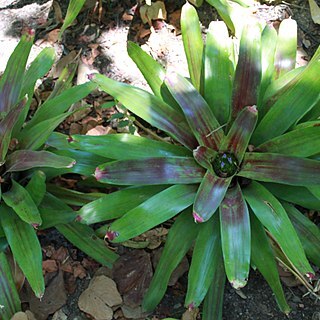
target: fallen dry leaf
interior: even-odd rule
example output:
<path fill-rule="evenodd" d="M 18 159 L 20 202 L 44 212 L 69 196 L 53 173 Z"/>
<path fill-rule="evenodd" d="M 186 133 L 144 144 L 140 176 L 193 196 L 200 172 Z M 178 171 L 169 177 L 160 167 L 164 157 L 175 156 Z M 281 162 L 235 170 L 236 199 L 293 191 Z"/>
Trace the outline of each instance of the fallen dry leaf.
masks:
<path fill-rule="evenodd" d="M 152 20 L 156 20 L 158 19 L 162 20 L 166 20 L 167 16 L 167 14 L 164 2 L 160 1 L 156 1 L 156 2 L 151 3 L 151 5 L 146 4 L 140 7 L 140 14 L 143 24 L 148 23 L 151 27 L 152 23 Z"/>
<path fill-rule="evenodd" d="M 134 250 L 123 255 L 118 259 L 114 265 L 113 270 L 113 278 L 117 284 L 119 292 L 123 295 L 123 299 L 125 304 L 132 308 L 138 307 L 141 303 L 144 295 L 146 291 L 150 284 L 151 279 L 153 274 L 151 262 L 149 254 L 143 250 Z"/>
<path fill-rule="evenodd" d="M 75 261 L 72 265 L 73 269 L 73 273 L 74 277 L 82 279 L 84 279 L 87 275 L 85 268 L 79 263 L 81 262 Z"/>
<path fill-rule="evenodd" d="M 90 315 L 97 320 L 108 320 L 113 318 L 113 312 L 111 307 L 119 305 L 122 303 L 122 299 L 117 289 L 115 282 L 111 279 L 103 275 L 92 278 L 88 288 L 80 295 L 78 303 L 79 308 L 84 312 Z"/>
<path fill-rule="evenodd" d="M 50 280 L 48 285 L 46 288 L 45 293 L 42 299 L 40 300 L 33 294 L 32 290 L 28 285 L 27 292 L 27 301 L 28 299 L 30 309 L 35 316 L 36 320 L 46 320 L 50 314 L 52 314 L 56 311 L 60 309 L 65 304 L 67 300 L 67 296 L 64 284 L 63 272 L 61 271 Z M 52 273 L 48 273 L 47 275 L 51 277 Z"/>
<path fill-rule="evenodd" d="M 119 293 L 115 282 L 110 278 L 103 275 L 102 275 L 94 277 L 91 281 L 88 288 L 95 292 L 96 295 L 105 303 L 109 306 L 112 307 L 119 305 L 122 303 L 122 299 Z"/>
<path fill-rule="evenodd" d="M 27 310 L 26 312 L 22 312 L 22 311 L 15 313 L 11 319 L 12 320 L 36 320 L 36 319 L 31 311 Z"/>
<path fill-rule="evenodd" d="M 60 246 L 56 251 L 52 252 L 51 259 L 56 260 L 61 263 L 65 261 L 69 255 L 67 248 Z"/>
<path fill-rule="evenodd" d="M 320 9 L 315 0 L 309 0 L 310 11 L 313 22 L 317 24 L 320 24 Z"/>
<path fill-rule="evenodd" d="M 56 272 L 58 270 L 58 266 L 56 261 L 51 259 L 47 259 L 49 260 L 44 260 L 42 263 L 42 268 L 45 273 L 47 272 L 51 273 L 49 272 Z"/>
<path fill-rule="evenodd" d="M 93 317 L 93 319 L 98 320 L 112 320 L 113 316 L 113 312 L 111 308 L 105 304 L 102 300 L 98 298 L 92 290 L 88 289 L 87 289 L 80 295 L 78 303 L 79 309 Z"/>

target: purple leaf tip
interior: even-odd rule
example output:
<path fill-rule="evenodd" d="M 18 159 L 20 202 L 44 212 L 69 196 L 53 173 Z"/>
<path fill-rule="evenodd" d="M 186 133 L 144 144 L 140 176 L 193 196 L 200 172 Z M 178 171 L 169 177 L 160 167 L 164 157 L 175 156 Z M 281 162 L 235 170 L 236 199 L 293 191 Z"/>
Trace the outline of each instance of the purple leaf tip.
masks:
<path fill-rule="evenodd" d="M 77 215 L 75 219 L 75 221 L 79 222 L 82 221 L 82 217 L 79 215 Z"/>
<path fill-rule="evenodd" d="M 110 241 L 112 241 L 117 237 L 119 236 L 119 233 L 111 230 L 109 230 L 106 232 L 105 239 L 106 239 Z"/>
<path fill-rule="evenodd" d="M 71 136 L 70 135 L 67 139 L 68 143 L 70 143 L 74 141 L 73 137 Z"/>
<path fill-rule="evenodd" d="M 31 223 L 31 224 L 34 229 L 38 229 L 38 228 L 40 224 L 38 223 Z"/>
<path fill-rule="evenodd" d="M 195 223 L 202 223 L 204 221 L 202 217 L 201 217 L 195 212 L 193 212 L 193 215 Z"/>

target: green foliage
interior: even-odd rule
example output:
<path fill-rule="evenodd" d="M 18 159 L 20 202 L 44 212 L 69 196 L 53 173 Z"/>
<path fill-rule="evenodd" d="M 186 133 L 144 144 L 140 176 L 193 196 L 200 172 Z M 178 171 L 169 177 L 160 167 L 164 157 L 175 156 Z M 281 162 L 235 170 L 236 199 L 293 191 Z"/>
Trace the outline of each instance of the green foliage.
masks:
<path fill-rule="evenodd" d="M 32 118 L 28 122 L 28 114 L 36 81 L 48 73 L 54 62 L 55 57 L 54 50 L 46 47 L 36 58 L 26 70 L 26 64 L 33 42 L 33 34 L 31 31 L 23 36 L 7 63 L 7 67 L 0 80 L 0 237 L 0 319 L 11 319 L 12 315 L 20 309 L 20 302 L 6 257 L 6 253 L 11 250 L 14 259 L 23 272 L 36 296 L 40 298 L 44 295 L 45 286 L 42 271 L 42 251 L 37 235 L 37 228 L 50 227 L 54 226 L 59 230 L 72 242 L 104 264 L 110 266 L 118 255 L 108 250 L 101 239 L 92 239 L 94 231 L 90 228 L 75 222 L 76 215 L 71 208 L 60 199 L 55 197 L 47 190 L 45 170 L 54 170 L 57 176 L 69 170 L 77 172 L 79 166 L 74 170 L 75 164 L 72 152 L 60 152 L 54 153 L 54 148 L 48 149 L 45 145 L 47 138 L 53 131 L 67 116 L 71 114 L 68 110 L 73 104 L 87 95 L 97 86 L 91 82 L 70 88 L 70 83 L 74 73 L 72 68 L 66 68 L 61 77 L 68 81 L 58 80 L 58 88 L 37 110 Z M 107 161 L 106 157 L 100 157 L 97 162 L 92 163 L 87 159 L 92 169 L 99 163 Z M 61 198 L 66 197 L 67 192 L 61 192 Z"/>
<path fill-rule="evenodd" d="M 290 310 L 282 291 L 275 259 L 281 259 L 303 281 L 311 280 L 314 273 L 307 259 L 319 266 L 318 250 L 320 243 L 319 229 L 288 202 L 319 210 L 320 161 L 319 126 L 320 48 L 307 66 L 298 72 L 294 70 L 296 39 L 296 23 L 284 21 L 278 36 L 275 30 L 257 23 L 244 26 L 239 43 L 233 43 L 221 22 L 213 22 L 210 26 L 205 47 L 199 35 L 199 24 L 196 12 L 189 3 L 183 9 L 181 26 L 190 75 L 190 80 L 173 73 L 168 74 L 136 45 L 128 43 L 129 54 L 141 70 L 154 94 L 100 75 L 93 75 L 93 81 L 137 116 L 168 135 L 166 143 L 125 134 L 91 137 L 71 136 L 69 146 L 75 150 L 92 153 L 110 159 L 97 167 L 94 175 L 98 182 L 124 187 L 118 191 L 84 206 L 80 211 L 83 223 L 93 223 L 116 219 L 110 224 L 99 228 L 111 242 L 124 242 L 176 216 L 154 277 L 143 303 L 145 310 L 153 310 L 163 297 L 170 274 L 194 243 L 185 307 L 195 308 L 204 300 L 204 319 L 221 319 L 223 286 L 226 278 L 236 290 L 246 285 L 251 264 L 257 267 L 271 287 L 281 310 L 287 314 Z M 283 32 L 291 34 L 283 43 Z M 64 145 L 57 138 L 52 145 Z M 139 192 L 140 200 L 131 199 Z M 238 56 L 234 57 L 235 48 L 239 48 Z M 197 39 L 194 48 L 192 36 Z M 130 204 L 123 206 L 124 199 Z"/>

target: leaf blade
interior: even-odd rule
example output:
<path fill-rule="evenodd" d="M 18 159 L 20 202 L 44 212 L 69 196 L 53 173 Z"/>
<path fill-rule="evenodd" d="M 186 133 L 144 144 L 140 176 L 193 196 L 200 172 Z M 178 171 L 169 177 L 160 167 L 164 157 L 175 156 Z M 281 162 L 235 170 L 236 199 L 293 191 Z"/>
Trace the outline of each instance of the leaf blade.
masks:
<path fill-rule="evenodd" d="M 204 169 L 196 163 L 193 158 L 183 157 L 168 157 L 166 158 L 151 158 L 131 160 L 125 160 L 110 162 L 99 166 L 96 170 L 94 176 L 100 182 L 105 183 L 125 185 L 143 184 L 147 185 L 158 184 L 191 184 L 200 182 L 204 173 Z"/>
<path fill-rule="evenodd" d="M 236 289 L 242 288 L 246 285 L 248 278 L 250 266 L 251 240 L 251 236 L 249 212 L 238 183 L 235 187 L 229 188 L 220 206 L 220 226 L 222 250 L 224 259 L 225 271 L 228 279 L 232 286 Z"/>
<path fill-rule="evenodd" d="M 238 175 L 244 177 L 265 182 L 275 182 L 289 185 L 302 186 L 316 185 L 320 183 L 320 165 L 319 161 L 270 153 L 246 153 L 241 169 Z"/>

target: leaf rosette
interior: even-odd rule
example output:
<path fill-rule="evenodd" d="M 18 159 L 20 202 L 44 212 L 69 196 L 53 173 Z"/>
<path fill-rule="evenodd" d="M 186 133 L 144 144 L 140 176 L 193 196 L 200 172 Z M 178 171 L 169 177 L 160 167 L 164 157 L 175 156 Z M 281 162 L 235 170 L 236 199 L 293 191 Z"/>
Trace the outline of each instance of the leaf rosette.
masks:
<path fill-rule="evenodd" d="M 254 23 L 243 27 L 238 54 L 235 58 L 235 42 L 229 38 L 226 26 L 221 22 L 211 22 L 205 46 L 202 41 L 197 14 L 191 5 L 185 4 L 182 19 L 190 18 L 188 28 L 194 30 L 197 45 L 193 46 L 191 38 L 184 34 L 183 38 L 190 75 L 190 80 L 174 73 L 168 73 L 135 43 L 128 42 L 128 53 L 141 71 L 154 93 L 112 80 L 102 75 L 93 75 L 92 80 L 129 110 L 169 136 L 172 143 L 124 134 L 108 135 L 97 137 L 72 136 L 70 144 L 75 149 L 86 151 L 111 159 L 96 168 L 95 177 L 100 182 L 124 188 L 105 197 L 104 202 L 92 202 L 78 211 L 83 223 L 92 223 L 115 219 L 112 223 L 98 229 L 112 242 L 124 242 L 176 216 L 159 263 L 143 304 L 145 309 L 153 310 L 162 298 L 172 272 L 193 244 L 194 246 L 185 305 L 189 307 L 198 307 L 203 300 L 206 319 L 220 319 L 225 277 L 236 290 L 246 285 L 251 264 L 255 265 L 269 283 L 283 312 L 290 312 L 280 283 L 276 262 L 278 258 L 306 285 L 314 272 L 309 263 L 308 259 L 319 266 L 319 256 L 314 248 L 320 249 L 320 233 L 316 226 L 291 204 L 296 204 L 313 209 L 320 209 L 319 185 L 320 181 L 320 128 L 318 124 L 320 113 L 320 77 L 319 49 L 306 67 L 294 69 L 296 38 L 296 25 L 293 20 L 283 22 L 290 33 L 285 47 L 281 34 L 269 27 Z M 301 200 L 301 191 L 305 196 Z"/>

